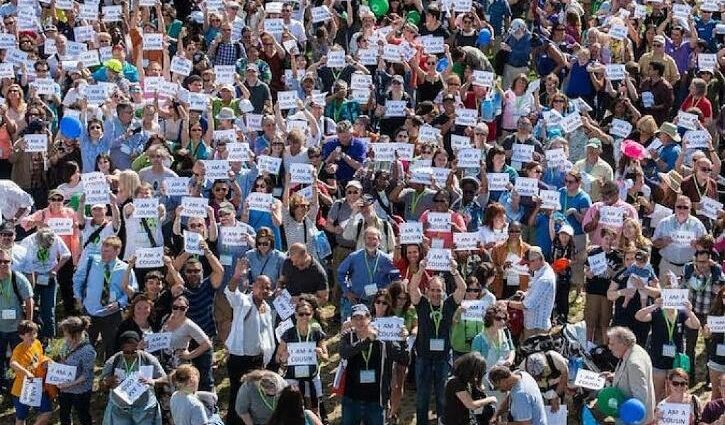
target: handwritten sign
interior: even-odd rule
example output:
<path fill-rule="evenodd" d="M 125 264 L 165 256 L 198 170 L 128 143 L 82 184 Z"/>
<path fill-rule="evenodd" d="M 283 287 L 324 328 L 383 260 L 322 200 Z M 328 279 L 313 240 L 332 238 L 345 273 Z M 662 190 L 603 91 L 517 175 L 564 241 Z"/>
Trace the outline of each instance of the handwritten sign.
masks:
<path fill-rule="evenodd" d="M 689 425 L 690 421 L 690 414 L 691 406 L 688 400 L 688 403 L 660 403 L 657 408 L 662 415 L 662 419 L 659 420 L 659 424 L 664 425 Z"/>
<path fill-rule="evenodd" d="M 481 157 L 482 155 L 481 150 L 474 148 L 466 148 L 458 150 L 458 166 L 464 168 L 477 168 L 481 166 Z"/>
<path fill-rule="evenodd" d="M 33 407 L 38 407 L 41 405 L 43 385 L 43 378 L 24 378 L 20 398 L 19 400 L 22 404 Z"/>
<path fill-rule="evenodd" d="M 583 125 L 582 121 L 581 116 L 578 112 L 574 112 L 564 117 L 560 121 L 560 125 L 565 133 L 569 133 L 573 132 Z"/>
<path fill-rule="evenodd" d="M 447 249 L 439 248 L 431 248 L 428 252 L 426 259 L 426 267 L 428 270 L 441 271 L 451 271 L 451 261 L 452 255 L 451 250 Z"/>
<path fill-rule="evenodd" d="M 713 70 L 718 68 L 717 63 L 716 54 L 697 53 L 698 66 L 699 70 Z"/>
<path fill-rule="evenodd" d="M 455 125 L 470 126 L 475 126 L 477 122 L 478 116 L 478 111 L 475 109 L 457 108 L 455 112 L 456 115 L 455 120 Z"/>
<path fill-rule="evenodd" d="M 288 318 L 288 319 L 281 322 L 280 323 L 275 329 L 275 335 L 278 342 L 281 342 L 281 338 L 284 333 L 289 329 L 290 329 L 295 326 L 293 322 L 292 323 L 292 318 Z"/>
<path fill-rule="evenodd" d="M 43 152 L 47 152 L 48 140 L 48 136 L 45 134 L 27 134 L 23 136 L 26 146 L 23 150 L 28 153 Z"/>
<path fill-rule="evenodd" d="M 145 351 L 149 353 L 159 351 L 165 349 L 169 349 L 171 345 L 172 332 L 162 332 L 160 333 L 145 334 L 144 339 L 146 347 Z"/>
<path fill-rule="evenodd" d="M 134 211 L 133 209 L 133 216 L 136 218 L 155 218 L 159 216 L 158 209 L 159 202 L 158 198 L 137 198 L 133 200 Z"/>
<path fill-rule="evenodd" d="M 403 100 L 397 100 L 399 101 L 391 100 L 385 100 L 385 117 L 406 117 L 406 112 L 407 102 Z"/>
<path fill-rule="evenodd" d="M 122 6 L 117 6 L 102 6 L 102 13 L 103 16 L 102 21 L 105 22 L 118 22 L 122 20 L 122 16 L 123 12 L 122 10 Z"/>
<path fill-rule="evenodd" d="M 554 190 L 540 190 L 538 197 L 542 200 L 541 209 L 548 209 L 556 211 L 561 210 L 560 199 L 560 195 L 558 191 Z"/>
<path fill-rule="evenodd" d="M 247 143 L 242 143 L 235 142 L 227 144 L 227 149 L 228 153 L 227 160 L 231 162 L 245 162 L 251 160 L 252 156 L 251 155 L 252 153 Z"/>
<path fill-rule="evenodd" d="M 589 389 L 596 390 L 601 390 L 604 386 L 605 382 L 605 378 L 600 376 L 600 374 L 598 373 L 580 368 L 577 372 L 574 384 L 577 386 Z"/>
<path fill-rule="evenodd" d="M 707 197 L 702 197 L 700 201 L 699 208 L 699 214 L 714 220 L 718 220 L 718 215 L 723 209 L 723 204 L 711 198 Z"/>
<path fill-rule="evenodd" d="M 625 65 L 623 64 L 605 64 L 605 74 L 608 79 L 612 81 L 620 81 L 625 79 L 626 74 Z"/>
<path fill-rule="evenodd" d="M 272 208 L 274 201 L 273 195 L 269 193 L 254 192 L 249 194 L 246 200 L 249 210 L 253 210 L 266 212 L 270 212 Z"/>
<path fill-rule="evenodd" d="M 545 151 L 545 155 L 548 168 L 562 167 L 567 161 L 567 156 L 563 148 L 558 148 L 554 149 L 550 149 Z"/>
<path fill-rule="evenodd" d="M 386 317 L 376 318 L 372 324 L 378 331 L 377 339 L 381 341 L 401 341 L 405 339 L 403 335 L 404 322 L 403 318 L 392 316 L 394 317 Z"/>
<path fill-rule="evenodd" d="M 208 199 L 188 196 L 184 196 L 181 200 L 181 205 L 183 208 L 180 215 L 182 217 L 203 218 L 203 219 L 207 218 L 207 213 Z"/>
<path fill-rule="evenodd" d="M 279 109 L 286 110 L 293 109 L 297 107 L 297 102 L 299 98 L 296 91 L 279 91 L 278 94 L 278 99 Z"/>
<path fill-rule="evenodd" d="M 489 191 L 508 191 L 508 185 L 510 182 L 510 177 L 508 173 L 487 173 L 488 187 Z"/>
<path fill-rule="evenodd" d="M 610 132 L 611 136 L 616 136 L 622 138 L 628 137 L 631 132 L 633 127 L 631 123 L 620 119 L 614 118 L 611 123 Z"/>
<path fill-rule="evenodd" d="M 490 302 L 483 299 L 478 300 L 466 300 L 462 301 L 461 306 L 463 310 L 461 318 L 464 320 L 470 321 L 483 322 L 483 318 L 488 307 L 490 307 Z"/>
<path fill-rule="evenodd" d="M 191 60 L 178 56 L 174 56 L 172 59 L 170 68 L 171 72 L 186 76 L 189 76 L 193 68 L 193 63 Z"/>
<path fill-rule="evenodd" d="M 591 273 L 596 276 L 603 276 L 606 274 L 608 267 L 608 263 L 606 257 L 606 253 L 602 252 L 588 257 L 588 262 Z"/>
<path fill-rule="evenodd" d="M 428 213 L 427 222 L 428 226 L 427 230 L 434 232 L 451 232 L 451 213 L 449 212 L 445 213 L 433 212 Z"/>
<path fill-rule="evenodd" d="M 196 255 L 203 255 L 204 251 L 201 247 L 202 236 L 198 233 L 184 230 L 183 234 L 184 242 L 184 251 Z"/>
<path fill-rule="evenodd" d="M 313 23 L 318 23 L 326 21 L 332 19 L 332 16 L 327 6 L 322 5 L 324 6 L 314 7 L 311 10 L 312 19 Z"/>
<path fill-rule="evenodd" d="M 711 333 L 725 333 L 725 316 L 707 316 L 707 325 Z"/>
<path fill-rule="evenodd" d="M 288 291 L 285 288 L 273 301 L 273 303 L 275 310 L 282 320 L 285 320 L 293 315 L 295 311 L 294 305 L 292 301 L 292 297 Z"/>
<path fill-rule="evenodd" d="M 466 136 L 451 134 L 451 147 L 454 152 L 457 152 L 461 150 L 470 148 L 472 147 L 470 137 Z M 476 168 L 478 167 L 473 167 Z"/>
<path fill-rule="evenodd" d="M 140 381 L 140 377 L 138 373 L 134 372 L 128 375 L 113 391 L 119 398 L 129 405 L 133 404 L 148 388 L 148 386 Z"/>
<path fill-rule="evenodd" d="M 379 52 L 377 47 L 373 47 L 365 49 L 358 49 L 358 58 L 362 64 L 368 66 L 372 65 L 376 65 L 378 60 L 378 54 Z"/>
<path fill-rule="evenodd" d="M 62 236 L 68 236 L 73 234 L 73 218 L 49 218 L 47 221 L 48 226 L 55 235 Z"/>
<path fill-rule="evenodd" d="M 258 161 L 257 165 L 259 172 L 266 172 L 270 174 L 277 175 L 279 172 L 280 167 L 282 162 L 282 158 L 273 157 L 265 155 L 258 156 Z"/>
<path fill-rule="evenodd" d="M 534 178 L 521 177 L 517 177 L 515 181 L 515 190 L 522 196 L 536 196 L 539 190 L 538 187 L 538 180 Z"/>
<path fill-rule="evenodd" d="M 148 268 L 155 268 L 163 266 L 163 247 L 156 247 L 154 248 L 137 248 L 135 253 L 136 255 L 136 260 L 135 267 L 143 269 Z"/>
<path fill-rule="evenodd" d="M 455 250 L 474 250 L 478 249 L 479 237 L 479 232 L 461 232 L 459 233 L 453 233 L 453 239 Z"/>
<path fill-rule="evenodd" d="M 518 143 L 514 143 L 512 146 L 512 155 L 511 160 L 516 162 L 525 163 L 533 161 L 533 157 L 535 145 L 530 145 Z"/>
<path fill-rule="evenodd" d="M 683 289 L 663 288 L 661 291 L 663 301 L 661 306 L 664 308 L 680 309 L 684 309 L 684 303 L 688 300 L 689 290 L 687 289 Z"/>
<path fill-rule="evenodd" d="M 620 228 L 623 226 L 624 212 L 621 208 L 614 206 L 603 206 L 599 208 L 599 223 L 604 226 L 608 226 L 616 228 Z"/>
<path fill-rule="evenodd" d="M 486 87 L 492 87 L 496 75 L 492 72 L 479 70 L 473 70 L 473 85 L 481 86 Z"/>
<path fill-rule="evenodd" d="M 682 111 L 678 111 L 677 118 L 677 126 L 685 128 L 689 130 L 698 130 L 699 128 L 698 124 L 699 120 L 698 115 Z"/>
<path fill-rule="evenodd" d="M 228 246 L 247 246 L 247 233 L 244 227 L 240 226 L 223 226 L 219 228 L 221 237 L 221 241 L 223 245 Z"/>
<path fill-rule="evenodd" d="M 426 124 L 421 126 L 419 132 L 418 139 L 422 142 L 437 143 L 438 139 L 441 135 L 441 130 Z"/>
<path fill-rule="evenodd" d="M 288 358 L 287 362 L 288 366 L 317 365 L 316 346 L 316 342 L 297 342 L 293 343 L 287 343 Z"/>
<path fill-rule="evenodd" d="M 83 181 L 83 185 L 85 196 L 85 203 L 89 205 L 100 204 L 108 204 L 110 199 L 110 189 L 104 178 L 102 181 Z"/>
<path fill-rule="evenodd" d="M 265 32 L 269 32 L 275 34 L 281 34 L 284 30 L 285 25 L 283 19 L 279 18 L 270 18 L 264 20 L 264 28 Z"/>
<path fill-rule="evenodd" d="M 315 170 L 313 165 L 305 163 L 291 163 L 290 166 L 290 183 L 313 184 L 315 179 Z"/>
<path fill-rule="evenodd" d="M 424 53 L 429 54 L 439 54 L 445 52 L 445 42 L 444 37 L 427 36 L 421 39 L 423 45 Z"/>
<path fill-rule="evenodd" d="M 687 148 L 709 148 L 711 138 L 710 133 L 706 130 L 688 130 L 683 137 Z"/>
<path fill-rule="evenodd" d="M 627 29 L 625 26 L 621 25 L 617 25 L 615 24 L 610 27 L 609 31 L 609 35 L 612 39 L 619 40 L 623 40 L 627 35 Z"/>
<path fill-rule="evenodd" d="M 214 180 L 225 180 L 229 178 L 229 172 L 230 168 L 228 160 L 204 160 L 203 162 L 205 169 L 205 175 L 207 179 Z"/>
<path fill-rule="evenodd" d="M 47 373 L 45 380 L 45 384 L 57 385 L 73 382 L 76 378 L 77 368 L 78 367 L 55 362 L 49 362 Z"/>
<path fill-rule="evenodd" d="M 690 247 L 692 242 L 696 239 L 695 233 L 691 231 L 682 230 L 678 230 L 671 233 L 670 236 L 672 240 L 673 245 L 681 247 Z"/>
<path fill-rule="evenodd" d="M 189 193 L 189 185 L 190 177 L 168 177 L 164 179 L 163 185 L 167 196 L 187 196 Z"/>
<path fill-rule="evenodd" d="M 163 34 L 159 33 L 144 33 L 143 36 L 143 50 L 148 51 L 158 51 L 163 50 Z"/>
<path fill-rule="evenodd" d="M 415 244 L 422 243 L 423 239 L 423 230 L 422 223 L 418 222 L 406 222 L 400 224 L 400 244 Z"/>

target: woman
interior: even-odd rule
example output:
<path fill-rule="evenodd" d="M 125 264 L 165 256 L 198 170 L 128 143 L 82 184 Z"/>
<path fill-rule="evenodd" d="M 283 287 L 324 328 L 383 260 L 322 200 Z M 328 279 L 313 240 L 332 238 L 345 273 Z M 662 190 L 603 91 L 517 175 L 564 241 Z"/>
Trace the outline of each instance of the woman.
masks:
<path fill-rule="evenodd" d="M 211 138 L 206 136 L 210 135 L 207 129 L 208 124 L 204 121 L 197 121 L 189 124 L 188 113 L 183 118 L 183 127 L 181 135 L 181 145 L 185 151 L 194 161 L 210 159 L 212 155 Z"/>
<path fill-rule="evenodd" d="M 397 281 L 392 283 L 387 289 L 393 313 L 396 317 L 403 318 L 405 327 L 409 335 L 416 336 L 418 331 L 418 321 L 416 309 L 411 305 L 410 297 L 406 292 L 406 288 L 402 282 Z M 390 401 L 390 414 L 391 422 L 399 417 L 401 403 L 404 393 L 404 385 L 409 365 L 395 362 L 393 366 L 392 377 Z"/>
<path fill-rule="evenodd" d="M 508 223 L 504 206 L 497 202 L 492 202 L 486 209 L 485 215 L 483 220 L 483 224 L 480 228 L 480 238 L 485 249 L 490 250 L 498 243 L 507 239 L 508 237 Z"/>
<path fill-rule="evenodd" d="M 60 180 L 57 189 L 63 193 L 69 207 L 70 207 L 77 211 L 80 203 L 80 199 L 84 192 L 84 186 L 81 182 L 80 166 L 74 161 L 70 161 L 59 167 L 64 169 L 62 180 Z"/>
<path fill-rule="evenodd" d="M 487 369 L 487 364 L 479 352 L 472 352 L 464 355 L 456 360 L 451 371 L 451 376 L 445 384 L 445 410 L 442 421 L 447 425 L 467 425 L 473 422 L 482 425 L 487 425 L 494 415 L 496 410 L 497 397 L 486 395 L 483 390 L 483 382 Z M 476 422 L 472 421 L 471 415 L 476 415 Z M 483 413 L 474 413 L 482 408 Z"/>
<path fill-rule="evenodd" d="M 706 324 L 704 327 L 704 335 L 709 340 L 706 345 L 708 354 L 708 361 L 707 366 L 711 383 L 719 383 L 721 375 L 725 372 L 725 357 L 718 348 L 725 343 L 725 333 L 721 332 L 713 333 Z M 718 292 L 712 303 L 709 316 L 722 317 L 725 313 L 725 286 L 718 291 Z M 722 397 L 720 385 L 713 384 L 711 399 L 716 401 Z"/>
<path fill-rule="evenodd" d="M 118 329 L 116 343 L 116 351 L 120 350 L 120 342 L 118 337 L 128 330 L 134 331 L 140 335 L 145 336 L 155 332 L 160 328 L 154 325 L 151 316 L 153 312 L 154 304 L 148 296 L 140 292 L 134 296 L 128 308 L 124 313 L 124 320 L 119 324 Z"/>
<path fill-rule="evenodd" d="M 636 249 L 640 249 L 651 252 L 652 248 L 652 243 L 650 239 L 642 234 L 642 225 L 639 220 L 627 216 L 623 221 L 622 233 L 619 240 L 618 245 L 619 249 L 623 249 L 630 246 L 634 246 Z"/>
<path fill-rule="evenodd" d="M 72 316 L 63 320 L 59 326 L 65 338 L 61 350 L 59 362 L 65 365 L 76 367 L 76 378 L 70 382 L 58 385 L 60 392 L 58 397 L 60 421 L 61 425 L 71 425 L 72 421 L 71 416 L 74 409 L 81 425 L 91 425 L 90 404 L 93 386 L 96 352 L 92 344 L 88 341 L 86 332 L 91 323 L 88 317 L 80 317 Z"/>
<path fill-rule="evenodd" d="M 322 425 L 322 422 L 317 414 L 311 410 L 305 408 L 303 397 L 302 393 L 298 387 L 292 386 L 288 386 L 282 390 L 277 400 L 276 407 L 271 417 L 266 425 Z"/>
<path fill-rule="evenodd" d="M 702 113 L 700 119 L 705 127 L 709 127 L 713 118 L 713 106 L 707 96 L 707 83 L 702 78 L 693 78 L 689 87 L 689 93 L 680 106 L 680 111 L 689 111 L 690 108 L 697 108 Z"/>
<path fill-rule="evenodd" d="M 513 185 L 519 173 L 512 167 L 506 164 L 506 152 L 501 146 L 496 145 L 490 149 L 486 156 L 486 173 L 506 173 L 509 177 L 509 183 Z M 485 184 L 489 192 L 489 203 L 493 202 L 497 202 L 506 191 L 504 190 L 491 190 L 487 174 L 483 180 L 482 178 L 482 184 Z"/>
<path fill-rule="evenodd" d="M 317 250 L 317 246 L 315 237 L 318 231 L 316 224 L 316 219 L 319 209 L 319 200 L 317 186 L 316 184 L 311 185 L 312 193 L 312 199 L 310 203 L 299 193 L 290 196 L 289 191 L 289 183 L 285 188 L 285 192 L 282 203 L 283 207 L 282 210 L 283 216 L 282 220 L 287 244 L 288 247 L 295 243 L 305 243 L 308 253 L 321 263 L 324 264 L 324 259 L 319 257 Z"/>
<path fill-rule="evenodd" d="M 241 386 L 237 393 L 235 410 L 245 423 L 258 424 L 267 424 L 275 411 L 281 391 L 288 385 L 283 378 L 274 372 L 266 370 L 254 370 L 243 376 Z"/>
<path fill-rule="evenodd" d="M 433 195 L 433 207 L 422 214 L 420 220 L 423 226 L 424 236 L 432 240 L 437 239 L 442 240 L 443 248 L 451 249 L 453 246 L 453 232 L 467 232 L 467 227 L 464 218 L 460 213 L 450 210 L 451 194 L 448 190 L 440 189 Z M 437 216 L 431 214 L 449 214 L 450 218 L 449 223 L 437 223 Z M 431 220 L 435 216 L 436 220 Z"/>
<path fill-rule="evenodd" d="M 702 423 L 700 419 L 702 415 L 702 405 L 698 397 L 688 391 L 689 375 L 686 371 L 680 368 L 671 369 L 667 374 L 667 397 L 660 401 L 657 406 L 656 417 L 660 420 L 664 419 L 665 415 L 663 411 L 665 408 L 665 403 L 685 404 L 690 406 L 690 411 L 688 425 L 697 425 Z M 710 400 L 716 400 L 714 397 Z M 719 383 L 718 380 L 713 382 Z"/>
<path fill-rule="evenodd" d="M 132 425 L 162 425 L 160 408 L 154 390 L 155 383 L 166 378 L 166 374 L 156 357 L 137 348 L 141 338 L 135 331 L 127 331 L 120 336 L 121 350 L 105 362 L 101 375 L 101 387 L 110 390 L 109 399 L 105 409 L 103 423 L 120 423 Z M 147 385 L 145 392 L 136 400 L 130 404 L 116 394 L 115 388 L 127 378 L 135 379 Z M 148 370 L 150 368 L 150 375 L 140 374 L 140 370 Z"/>
<path fill-rule="evenodd" d="M 3 94 L 3 96 L 6 100 L 7 108 L 6 118 L 14 123 L 16 127 L 15 133 L 18 134 L 24 130 L 27 124 L 25 117 L 27 106 L 24 97 L 22 89 L 19 84 L 11 84 Z"/>
<path fill-rule="evenodd" d="M 255 231 L 259 231 L 263 228 L 267 228 L 272 230 L 274 235 L 274 248 L 278 250 L 282 250 L 282 240 L 280 228 L 283 220 L 282 209 L 282 203 L 277 199 L 271 199 L 270 211 L 250 210 L 248 200 L 245 200 L 241 218 L 243 222 L 247 223 L 255 229 Z M 253 189 L 255 193 L 260 193 L 271 194 L 274 186 L 272 180 L 269 176 L 262 175 L 256 178 L 254 184 Z"/>
<path fill-rule="evenodd" d="M 514 363 L 516 351 L 511 334 L 507 327 L 509 318 L 505 304 L 499 303 L 495 303 L 486 309 L 483 320 L 483 328 L 472 342 L 471 349 L 482 354 L 486 361 L 488 371 L 494 366 L 499 365 L 510 366 Z"/>
<path fill-rule="evenodd" d="M 518 288 L 524 290 L 528 287 L 529 277 L 528 272 L 521 268 L 518 264 L 530 247 L 521 237 L 522 226 L 519 222 L 515 221 L 508 224 L 508 236 L 506 240 L 497 244 L 492 248 L 491 253 L 492 262 L 495 266 L 496 275 L 492 287 L 492 291 L 497 299 L 507 298 L 513 295 Z"/>
<path fill-rule="evenodd" d="M 482 331 L 483 327 L 483 314 L 488 308 L 496 302 L 496 298 L 492 293 L 488 291 L 487 286 L 492 283 L 495 276 L 493 265 L 489 263 L 481 263 L 476 271 L 476 276 L 471 275 L 466 278 L 466 292 L 464 300 L 454 314 L 452 323 L 451 334 L 451 344 L 455 358 L 471 351 L 471 345 L 476 335 Z M 475 315 L 467 311 L 471 309 L 482 314 Z"/>
<path fill-rule="evenodd" d="M 449 172 L 445 181 L 440 181 L 436 180 L 436 185 L 439 187 L 446 187 L 449 191 L 458 193 L 460 196 L 461 192 L 458 178 L 455 173 L 457 172 L 456 168 L 451 164 L 448 152 L 444 148 L 439 148 L 434 151 L 432 158 L 432 167 L 439 168 L 448 169 Z"/>
<path fill-rule="evenodd" d="M 96 118 L 89 118 L 86 124 L 86 131 L 83 132 L 80 139 L 80 147 L 82 155 L 83 171 L 85 173 L 93 171 L 97 160 L 100 155 L 104 153 L 108 153 L 110 149 L 110 138 L 104 137 L 103 126 L 103 122 Z"/>
<path fill-rule="evenodd" d="M 422 61 L 415 59 L 412 62 L 412 67 L 417 76 L 418 80 L 416 92 L 418 104 L 425 101 L 434 101 L 438 93 L 442 91 L 444 86 L 441 74 L 436 70 L 437 58 L 435 55 L 424 55 L 420 58 L 425 60 L 425 69 L 421 68 L 420 63 Z"/>
<path fill-rule="evenodd" d="M 275 242 L 275 237 L 270 228 L 262 227 L 257 231 L 254 248 L 250 249 L 246 252 L 245 256 L 249 264 L 250 274 L 250 282 L 253 282 L 258 276 L 263 274 L 269 277 L 273 284 L 277 282 L 281 273 L 283 263 L 285 259 L 285 254 L 279 250 L 274 248 Z"/>
<path fill-rule="evenodd" d="M 171 397 L 170 404 L 171 416 L 175 425 L 188 425 L 207 424 L 208 420 L 206 408 L 196 396 L 199 383 L 199 371 L 192 365 L 185 364 L 177 367 L 171 375 L 171 381 L 176 390 Z"/>
<path fill-rule="evenodd" d="M 665 383 L 668 372 L 672 370 L 677 353 L 684 353 L 684 346 L 685 326 L 691 329 L 699 329 L 700 322 L 692 310 L 692 306 L 689 301 L 684 301 L 684 310 L 679 310 L 675 308 L 663 308 L 663 298 L 657 298 L 655 303 L 638 311 L 635 315 L 635 320 L 651 323 L 651 331 L 648 350 L 651 356 L 653 371 L 653 377 L 656 399 L 659 403 L 665 396 Z"/>
<path fill-rule="evenodd" d="M 609 326 L 612 313 L 612 304 L 606 297 L 612 273 L 620 268 L 621 264 L 620 252 L 616 248 L 616 233 L 608 228 L 601 228 L 601 245 L 587 247 L 587 258 L 603 255 L 608 268 L 603 273 L 595 275 L 589 266 L 593 261 L 588 259 L 588 264 L 584 266 L 586 297 L 586 301 L 584 309 L 585 320 L 587 324 L 587 340 L 597 344 L 606 344 L 606 333 Z"/>
<path fill-rule="evenodd" d="M 111 192 L 115 194 L 118 192 L 119 180 L 120 171 L 116 168 L 109 154 L 103 153 L 96 158 L 94 171 L 100 172 L 105 176 L 106 180 L 110 186 Z"/>
<path fill-rule="evenodd" d="M 156 217 L 138 217 L 134 214 L 135 206 L 133 202 L 129 202 L 123 208 L 123 214 L 125 225 L 126 225 L 124 259 L 127 260 L 135 254 L 137 248 L 150 248 L 164 245 L 164 238 L 161 223 L 163 223 L 166 212 L 164 204 L 158 204 L 156 211 Z M 134 201 L 137 199 L 149 199 L 153 197 L 153 189 L 149 183 L 142 183 L 136 187 L 134 194 Z"/>
<path fill-rule="evenodd" d="M 527 116 L 539 109 L 538 100 L 532 94 L 527 92 L 528 86 L 528 77 L 524 74 L 520 74 L 513 79 L 511 88 L 505 91 L 504 98 L 502 124 L 502 128 L 508 134 L 516 132 L 518 119 Z"/>
<path fill-rule="evenodd" d="M 170 347 L 161 351 L 164 359 L 163 364 L 167 370 L 172 370 L 182 364 L 190 361 L 200 356 L 212 347 L 210 339 L 208 337 L 199 326 L 185 315 L 189 307 L 189 300 L 182 295 L 175 298 L 172 303 L 172 314 L 166 319 L 161 327 L 161 332 L 167 332 L 171 333 L 171 340 Z M 193 351 L 188 351 L 189 342 L 193 339 L 198 346 Z"/>
<path fill-rule="evenodd" d="M 286 363 L 289 357 L 288 344 L 304 342 L 313 342 L 316 346 L 317 364 L 311 365 L 288 367 L 284 376 L 289 384 L 299 387 L 304 395 L 306 406 L 317 413 L 319 409 L 319 403 L 323 396 L 321 380 L 319 374 L 319 362 L 328 360 L 328 354 L 325 341 L 327 337 L 320 325 L 320 318 L 316 300 L 313 296 L 301 295 L 295 307 L 295 313 L 296 323 L 294 327 L 289 329 L 281 336 L 277 353 L 277 360 L 281 363 Z"/>
<path fill-rule="evenodd" d="M 10 156 L 13 151 L 13 141 L 16 130 L 15 122 L 8 118 L 8 109 L 6 105 L 0 105 L 0 179 L 9 179 L 11 175 L 12 165 L 9 160 Z"/>
<path fill-rule="evenodd" d="M 591 56 L 590 50 L 586 48 L 581 48 L 576 53 L 576 61 L 567 63 L 567 65 L 570 69 L 569 74 L 569 82 L 567 85 L 565 94 L 571 99 L 581 98 L 592 106 L 595 93 L 594 79 L 595 78 L 591 69 L 594 65 Z"/>

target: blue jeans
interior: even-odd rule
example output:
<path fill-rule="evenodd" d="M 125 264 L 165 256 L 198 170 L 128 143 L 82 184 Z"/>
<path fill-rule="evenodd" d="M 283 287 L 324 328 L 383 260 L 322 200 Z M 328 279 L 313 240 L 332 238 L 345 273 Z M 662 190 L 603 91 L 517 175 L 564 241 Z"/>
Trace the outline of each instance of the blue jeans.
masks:
<path fill-rule="evenodd" d="M 435 392 L 436 406 L 436 411 L 438 418 L 442 418 L 444 411 L 445 389 L 445 384 L 449 371 L 449 364 L 447 359 L 435 360 L 418 356 L 416 360 L 416 421 L 417 425 L 428 425 L 428 414 L 431 386 L 432 384 Z"/>
<path fill-rule="evenodd" d="M 11 351 L 12 351 L 21 340 L 17 332 L 0 332 L 0 388 L 7 389 L 9 390 L 9 385 L 6 378 L 6 374 L 8 363 L 8 359 L 5 355 L 9 346 Z"/>
<path fill-rule="evenodd" d="M 42 326 L 39 333 L 41 337 L 51 338 L 55 338 L 55 313 L 57 297 L 57 282 L 55 278 L 50 278 L 48 284 L 49 285 L 35 285 L 34 290 L 36 294 L 36 299 L 40 305 L 40 316 L 42 320 Z"/>
<path fill-rule="evenodd" d="M 384 409 L 378 402 L 374 402 L 355 400 L 345 396 L 342 400 L 342 418 L 341 425 L 359 425 L 361 422 L 365 425 L 384 425 L 385 421 Z"/>

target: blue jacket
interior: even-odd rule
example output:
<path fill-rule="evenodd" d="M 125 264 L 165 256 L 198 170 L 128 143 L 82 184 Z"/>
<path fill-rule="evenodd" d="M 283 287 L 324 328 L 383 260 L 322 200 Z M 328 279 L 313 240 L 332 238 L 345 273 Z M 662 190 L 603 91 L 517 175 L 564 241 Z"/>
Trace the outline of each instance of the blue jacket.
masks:
<path fill-rule="evenodd" d="M 337 271 L 338 280 L 345 289 L 345 294 L 351 293 L 362 299 L 368 299 L 373 295 L 366 294 L 365 287 L 372 284 L 376 285 L 378 289 L 387 287 L 399 274 L 389 255 L 377 250 L 375 256 L 369 256 L 364 248 L 354 252 L 346 258 L 340 265 Z"/>

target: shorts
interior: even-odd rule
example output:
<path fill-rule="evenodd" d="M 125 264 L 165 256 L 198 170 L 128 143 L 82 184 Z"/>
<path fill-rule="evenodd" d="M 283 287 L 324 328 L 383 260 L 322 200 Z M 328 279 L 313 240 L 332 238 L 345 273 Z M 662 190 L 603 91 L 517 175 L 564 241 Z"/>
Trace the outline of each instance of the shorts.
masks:
<path fill-rule="evenodd" d="M 43 393 L 41 400 L 41 403 L 39 407 L 32 407 L 24 404 L 20 402 L 19 397 L 12 396 L 12 399 L 15 410 L 15 414 L 16 420 L 20 421 L 24 421 L 28 418 L 31 408 L 35 409 L 37 413 L 41 414 L 46 413 L 52 413 L 53 409 L 53 405 L 51 400 L 46 393 Z"/>
<path fill-rule="evenodd" d="M 323 394 L 321 380 L 319 374 L 309 380 L 302 380 L 302 381 L 295 379 L 287 378 L 286 381 L 290 386 L 294 386 L 299 387 L 301 383 L 304 387 L 300 389 L 306 398 L 310 398 L 311 390 L 310 385 L 314 385 L 315 392 L 318 399 L 322 398 Z"/>

